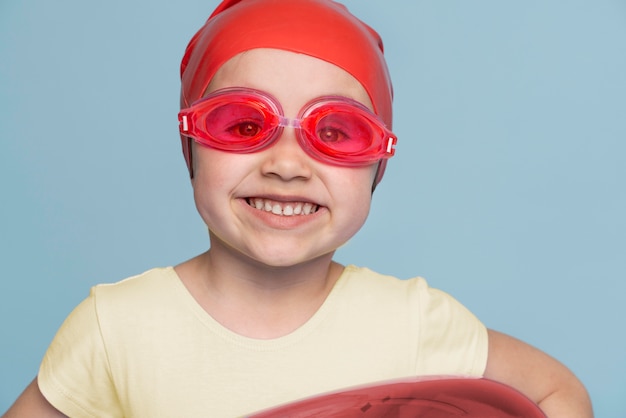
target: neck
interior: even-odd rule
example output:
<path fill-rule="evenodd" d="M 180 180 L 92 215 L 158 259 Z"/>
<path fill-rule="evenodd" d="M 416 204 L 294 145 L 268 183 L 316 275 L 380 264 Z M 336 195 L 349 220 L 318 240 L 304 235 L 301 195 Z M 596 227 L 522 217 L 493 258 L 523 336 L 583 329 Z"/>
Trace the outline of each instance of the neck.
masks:
<path fill-rule="evenodd" d="M 343 270 L 342 266 L 332 261 L 332 253 L 292 266 L 267 266 L 255 260 L 245 259 L 240 255 L 222 251 L 218 246 L 199 256 L 176 267 L 177 272 L 185 285 L 197 301 L 213 318 L 232 331 L 251 338 L 267 339 L 282 336 L 290 333 L 302 325 L 313 316 L 323 303 Z"/>

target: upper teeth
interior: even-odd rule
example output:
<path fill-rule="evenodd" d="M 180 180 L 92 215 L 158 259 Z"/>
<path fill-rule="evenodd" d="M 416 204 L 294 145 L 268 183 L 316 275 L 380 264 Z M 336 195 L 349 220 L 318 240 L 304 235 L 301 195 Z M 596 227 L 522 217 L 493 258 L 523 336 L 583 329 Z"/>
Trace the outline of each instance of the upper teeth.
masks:
<path fill-rule="evenodd" d="M 257 209 L 272 213 L 276 215 L 284 216 L 305 215 L 317 212 L 318 206 L 307 202 L 291 202 L 287 203 L 283 202 L 271 201 L 260 198 L 249 199 L 249 204 Z"/>

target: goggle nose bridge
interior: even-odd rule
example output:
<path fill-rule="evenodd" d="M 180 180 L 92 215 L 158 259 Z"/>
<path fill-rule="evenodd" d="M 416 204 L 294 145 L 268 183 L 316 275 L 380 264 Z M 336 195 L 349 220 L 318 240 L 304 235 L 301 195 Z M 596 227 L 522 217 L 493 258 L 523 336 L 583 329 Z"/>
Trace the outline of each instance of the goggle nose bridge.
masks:
<path fill-rule="evenodd" d="M 277 126 L 284 128 L 287 127 L 291 127 L 295 129 L 302 129 L 302 119 L 296 118 L 289 118 L 281 115 L 277 115 L 278 117 L 278 122 Z"/>

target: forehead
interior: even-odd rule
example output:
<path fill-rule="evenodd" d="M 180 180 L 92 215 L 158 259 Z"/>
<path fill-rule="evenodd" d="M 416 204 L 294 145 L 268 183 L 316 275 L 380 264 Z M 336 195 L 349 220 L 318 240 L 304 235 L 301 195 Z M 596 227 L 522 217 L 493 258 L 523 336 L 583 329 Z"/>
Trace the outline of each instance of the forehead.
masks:
<path fill-rule="evenodd" d="M 218 69 L 208 86 L 205 95 L 220 88 L 231 87 L 248 87 L 268 92 L 280 100 L 299 100 L 309 101 L 320 96 L 337 95 L 351 98 L 360 102 L 372 110 L 372 104 L 366 90 L 356 78 L 346 71 L 335 65 L 320 59 L 303 54 L 276 49 L 264 48 L 257 48 L 236 55 L 227 61 Z"/>

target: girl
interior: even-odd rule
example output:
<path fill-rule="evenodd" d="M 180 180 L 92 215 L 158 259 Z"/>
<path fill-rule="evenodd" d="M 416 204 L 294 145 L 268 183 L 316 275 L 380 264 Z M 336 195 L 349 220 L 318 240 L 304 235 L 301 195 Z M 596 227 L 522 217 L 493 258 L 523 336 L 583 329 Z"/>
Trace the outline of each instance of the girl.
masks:
<path fill-rule="evenodd" d="M 423 279 L 400 280 L 354 266 L 343 266 L 333 261 L 334 252 L 360 229 L 367 217 L 374 188 L 382 179 L 387 161 L 395 152 L 396 136 L 391 132 L 392 90 L 379 35 L 340 5 L 328 0 L 225 0 L 189 43 L 181 65 L 182 91 L 179 119 L 183 151 L 191 177 L 197 210 L 209 229 L 210 250 L 174 267 L 154 269 L 116 284 L 96 286 L 63 324 L 45 356 L 37 379 L 27 388 L 6 416 L 65 416 L 78 417 L 239 416 L 304 397 L 362 384 L 410 376 L 433 375 L 484 376 L 511 385 L 539 404 L 549 417 L 588 417 L 592 415 L 585 388 L 564 366 L 537 350 L 512 338 L 488 329 L 448 294 L 428 287 Z"/>

